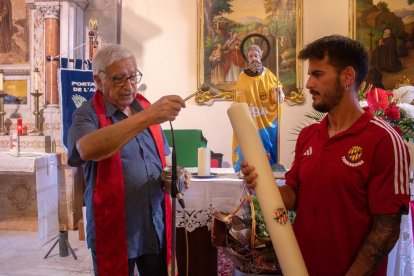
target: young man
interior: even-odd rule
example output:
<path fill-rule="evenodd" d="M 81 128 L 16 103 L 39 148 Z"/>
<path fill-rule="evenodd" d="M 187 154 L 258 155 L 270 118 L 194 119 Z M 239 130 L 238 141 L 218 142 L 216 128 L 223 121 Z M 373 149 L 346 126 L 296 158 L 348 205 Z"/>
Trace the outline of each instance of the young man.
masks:
<path fill-rule="evenodd" d="M 286 185 L 279 188 L 287 210 L 296 210 L 297 214 L 293 227 L 303 256 L 310 275 L 386 275 L 387 257 L 398 238 L 401 214 L 407 212 L 409 200 L 409 156 L 407 148 L 397 133 L 387 123 L 361 108 L 358 101 L 357 90 L 368 72 L 368 56 L 362 45 L 356 41 L 336 34 L 316 40 L 305 47 L 299 54 L 299 59 L 309 59 L 307 87 L 312 95 L 313 107 L 320 112 L 328 112 L 324 119 L 303 129 L 299 135 L 295 151 L 295 158 L 291 169 L 286 175 Z M 242 164 L 248 188 L 254 188 L 256 184 L 254 168 L 246 163 Z"/>
<path fill-rule="evenodd" d="M 170 152 L 168 146 L 159 124 L 168 121 L 174 120 L 186 103 L 178 96 L 164 96 L 152 105 L 144 98 L 135 92 L 142 75 L 137 69 L 135 57 L 129 50 L 119 45 L 102 46 L 93 59 L 93 69 L 94 79 L 98 90 L 90 101 L 85 102 L 74 114 L 72 123 L 68 135 L 69 164 L 75 166 L 82 164 L 87 187 L 84 196 L 87 209 L 87 242 L 92 252 L 95 273 L 100 276 L 111 275 L 134 275 L 134 269 L 137 265 L 140 275 L 167 275 L 167 264 L 171 265 L 169 248 L 171 244 L 171 213 L 169 195 L 164 192 L 160 173 L 165 165 L 165 154 Z"/>

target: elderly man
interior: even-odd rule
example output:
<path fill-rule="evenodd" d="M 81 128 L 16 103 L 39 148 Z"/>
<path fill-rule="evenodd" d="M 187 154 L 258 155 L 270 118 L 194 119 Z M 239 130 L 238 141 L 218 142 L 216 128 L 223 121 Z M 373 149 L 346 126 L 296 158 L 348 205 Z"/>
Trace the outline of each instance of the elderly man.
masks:
<path fill-rule="evenodd" d="M 236 87 L 236 97 L 235 102 L 244 102 L 248 104 L 250 111 L 267 154 L 269 154 L 270 164 L 277 163 L 277 137 L 278 115 L 279 104 L 283 99 L 284 95 L 281 89 L 281 84 L 272 72 L 262 65 L 262 51 L 258 45 L 251 44 L 248 49 L 247 59 L 249 63 L 249 67 L 245 69 L 239 76 Z M 233 134 L 233 165 L 236 172 L 240 170 L 240 164 L 243 160 L 243 158 L 240 147 L 235 136 Z"/>
<path fill-rule="evenodd" d="M 97 90 L 94 96 L 75 111 L 68 135 L 69 164 L 75 166 L 82 164 L 87 185 L 84 197 L 87 208 L 87 242 L 92 252 L 95 274 L 104 275 L 134 275 L 135 265 L 141 275 L 167 275 L 167 264 L 171 264 L 169 249 L 170 243 L 171 219 L 170 200 L 168 194 L 164 192 L 160 173 L 165 165 L 165 155 L 169 153 L 169 148 L 159 124 L 168 121 L 174 120 L 186 103 L 178 96 L 164 96 L 152 105 L 142 96 L 136 93 L 136 87 L 142 76 L 141 72 L 137 69 L 136 59 L 129 50 L 119 45 L 108 45 L 102 47 L 93 58 L 93 72 Z"/>

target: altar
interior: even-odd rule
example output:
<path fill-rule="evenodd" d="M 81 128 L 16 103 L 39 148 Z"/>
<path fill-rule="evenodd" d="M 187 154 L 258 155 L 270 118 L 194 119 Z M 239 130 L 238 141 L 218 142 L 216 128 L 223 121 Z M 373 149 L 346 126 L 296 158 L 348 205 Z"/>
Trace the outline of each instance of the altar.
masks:
<path fill-rule="evenodd" d="M 186 168 L 192 174 L 190 188 L 184 192 L 184 198 L 187 216 L 184 216 L 184 211 L 177 203 L 176 227 L 177 225 L 177 246 L 176 250 L 179 275 L 186 275 L 186 263 L 189 267 L 188 275 L 217 275 L 217 249 L 211 244 L 211 214 L 215 212 L 230 212 L 237 208 L 243 195 L 243 180 L 239 179 L 232 168 L 211 168 L 211 173 L 216 174 L 210 177 L 198 178 L 194 175 L 197 171 L 197 168 Z M 186 254 L 188 249 L 188 261 Z M 187 234 L 188 244 L 186 241 Z"/>
<path fill-rule="evenodd" d="M 53 237 L 56 236 L 59 230 L 58 215 L 58 187 L 57 166 L 58 162 L 56 154 L 52 154 L 36 152 L 20 152 L 20 156 L 13 156 L 6 152 L 0 152 L 0 157 L 1 161 L 0 166 L 0 229 L 7 230 L 31 230 L 38 231 L 38 238 L 41 245 L 47 242 Z"/>

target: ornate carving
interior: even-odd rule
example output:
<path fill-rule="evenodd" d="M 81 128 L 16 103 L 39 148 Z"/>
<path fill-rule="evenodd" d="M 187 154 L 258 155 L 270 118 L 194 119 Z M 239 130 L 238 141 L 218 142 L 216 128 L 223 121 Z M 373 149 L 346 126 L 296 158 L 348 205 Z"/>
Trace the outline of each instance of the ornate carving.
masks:
<path fill-rule="evenodd" d="M 23 178 L 19 178 L 16 182 L 16 183 L 11 185 L 10 190 L 9 190 L 7 195 L 10 200 L 16 205 L 19 210 L 25 210 L 31 203 L 35 198 L 36 197 L 34 193 L 32 191 L 28 183 Z"/>
<path fill-rule="evenodd" d="M 9 75 L 16 76 L 21 76 L 30 75 L 30 69 L 19 68 L 15 69 L 9 69 L 5 68 L 4 70 L 3 68 L 3 72 L 5 76 Z"/>
<path fill-rule="evenodd" d="M 206 91 L 201 91 L 196 94 L 195 99 L 196 103 L 200 105 L 212 105 L 215 100 L 228 100 L 233 101 L 235 98 L 235 91 L 223 91 L 217 92 L 210 90 Z"/>
<path fill-rule="evenodd" d="M 288 96 L 285 97 L 286 102 L 290 105 L 301 104 L 303 104 L 305 101 L 305 96 L 303 92 L 303 91 L 298 92 L 294 91 L 291 91 Z"/>
<path fill-rule="evenodd" d="M 39 3 L 36 4 L 36 10 L 40 11 L 44 19 L 50 18 L 55 19 L 60 19 L 60 7 L 59 3 L 55 2 L 51 2 L 50 4 L 43 2 L 41 4 Z"/>

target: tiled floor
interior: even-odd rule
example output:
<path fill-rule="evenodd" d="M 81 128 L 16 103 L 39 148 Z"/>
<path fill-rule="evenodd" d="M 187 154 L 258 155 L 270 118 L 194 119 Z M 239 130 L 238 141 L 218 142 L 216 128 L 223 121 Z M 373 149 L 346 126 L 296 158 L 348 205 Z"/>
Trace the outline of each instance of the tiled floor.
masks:
<path fill-rule="evenodd" d="M 38 245 L 37 232 L 0 230 L 0 276 L 12 276 L 16 275 L 27 276 L 89 276 L 93 275 L 92 261 L 90 256 L 90 252 L 86 247 L 85 241 L 79 241 L 78 231 L 68 231 L 69 238 L 69 242 L 76 255 L 77 259 L 76 261 L 70 253 L 65 257 L 59 257 L 59 244 L 56 245 L 45 260 L 44 257 L 55 243 L 56 239 L 54 239 L 48 243 L 42 246 Z M 233 266 L 231 261 L 223 254 L 219 250 L 218 259 L 218 276 L 227 276 L 233 274 Z"/>
<path fill-rule="evenodd" d="M 69 252 L 68 257 L 59 257 L 59 244 L 57 244 L 45 260 L 44 257 L 53 245 L 56 239 L 42 246 L 38 245 L 37 232 L 17 231 L 8 231 L 0 230 L 0 276 L 17 275 L 32 276 L 47 276 L 52 275 L 54 276 L 93 275 L 92 263 L 89 250 L 87 249 L 85 241 L 79 241 L 78 231 L 68 231 L 69 237 L 69 242 L 77 257 L 76 261 Z"/>

